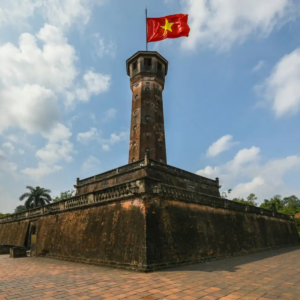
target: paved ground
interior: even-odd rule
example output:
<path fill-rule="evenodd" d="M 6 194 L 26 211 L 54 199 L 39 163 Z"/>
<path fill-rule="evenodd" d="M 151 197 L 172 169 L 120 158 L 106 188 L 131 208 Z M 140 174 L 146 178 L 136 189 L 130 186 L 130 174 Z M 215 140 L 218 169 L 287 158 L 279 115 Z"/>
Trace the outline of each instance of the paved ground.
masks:
<path fill-rule="evenodd" d="M 162 299 L 300 299 L 300 246 L 288 248 L 240 257 L 215 261 L 214 262 L 182 267 L 146 274 L 62 261 L 42 258 L 23 258 L 11 259 L 6 255 L 0 255 L 0 300 L 5 299 L 141 299 L 149 300 Z"/>

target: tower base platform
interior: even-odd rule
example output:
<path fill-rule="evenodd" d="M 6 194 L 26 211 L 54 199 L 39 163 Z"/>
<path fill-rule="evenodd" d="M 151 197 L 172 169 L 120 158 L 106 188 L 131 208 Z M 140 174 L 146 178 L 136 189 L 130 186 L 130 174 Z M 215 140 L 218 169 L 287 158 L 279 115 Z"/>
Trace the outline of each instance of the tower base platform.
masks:
<path fill-rule="evenodd" d="M 293 216 L 283 214 L 234 202 L 220 197 L 218 180 L 212 180 L 151 160 L 147 156 L 145 159 L 83 180 L 78 179 L 76 185 L 77 193 L 75 197 L 25 212 L 0 219 L 0 244 L 31 247 L 32 255 L 43 256 L 75 261 L 129 269 L 146 272 L 179 265 L 197 263 L 202 261 L 256 252 L 269 249 L 298 244 L 300 243 Z M 31 239 L 33 231 L 36 237 Z"/>

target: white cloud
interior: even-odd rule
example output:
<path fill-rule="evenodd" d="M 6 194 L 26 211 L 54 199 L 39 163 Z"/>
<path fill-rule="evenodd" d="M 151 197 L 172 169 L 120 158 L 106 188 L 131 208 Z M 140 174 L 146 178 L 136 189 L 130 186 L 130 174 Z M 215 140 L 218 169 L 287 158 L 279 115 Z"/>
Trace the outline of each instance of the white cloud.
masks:
<path fill-rule="evenodd" d="M 51 166 L 60 161 L 63 160 L 67 162 L 71 162 L 73 160 L 71 155 L 74 151 L 73 149 L 73 145 L 70 141 L 66 140 L 62 140 L 61 142 L 57 143 L 53 143 L 51 142 L 47 144 L 44 148 L 40 149 L 36 152 L 36 156 L 41 160 L 46 163 L 46 164 Z"/>
<path fill-rule="evenodd" d="M 22 155 L 26 152 L 22 149 L 18 149 L 18 153 Z"/>
<path fill-rule="evenodd" d="M 82 101 L 88 101 L 91 96 L 93 95 L 97 95 L 101 93 L 105 92 L 109 89 L 111 82 L 111 78 L 109 75 L 105 75 L 91 71 L 87 71 L 83 77 L 84 86 L 83 84 L 83 86 L 76 89 L 74 98 L 75 97 Z"/>
<path fill-rule="evenodd" d="M 61 166 L 53 165 L 55 166 L 50 166 L 45 163 L 40 162 L 37 168 L 26 168 L 20 172 L 27 175 L 31 178 L 35 180 L 38 180 L 52 173 L 54 173 L 62 169 L 62 167 Z"/>
<path fill-rule="evenodd" d="M 55 94 L 52 91 L 38 85 L 26 85 L 23 87 L 12 87 L 2 90 L 2 92 L 0 87 L 0 108 L 1 112 L 0 127 L 0 134 L 4 130 L 10 127 L 18 127 L 30 133 L 46 132 L 51 129 L 54 123 L 58 121 L 60 117 L 60 114 Z"/>
<path fill-rule="evenodd" d="M 244 164 L 258 160 L 259 158 L 260 149 L 257 147 L 254 146 L 249 149 L 243 149 L 238 152 L 235 156 L 233 161 L 233 165 L 235 166 L 239 166 Z"/>
<path fill-rule="evenodd" d="M 108 109 L 105 113 L 103 118 L 102 119 L 103 122 L 107 122 L 115 118 L 116 116 L 117 110 L 116 110 L 112 108 L 110 109 Z"/>
<path fill-rule="evenodd" d="M 71 137 L 72 133 L 71 132 L 67 127 L 60 123 L 56 123 L 50 131 L 44 134 L 44 137 L 48 139 L 49 141 L 53 143 L 58 142 L 62 140 L 67 140 Z"/>
<path fill-rule="evenodd" d="M 277 117 L 289 114 L 295 114 L 299 111 L 300 107 L 300 47 L 295 50 L 289 54 L 285 56 L 277 63 L 272 72 L 269 78 L 266 79 L 263 85 L 259 87 L 263 92 L 265 97 L 272 105 L 272 109 Z"/>
<path fill-rule="evenodd" d="M 42 16 L 45 21 L 60 28 L 67 29 L 75 23 L 81 26 L 85 25 L 89 22 L 92 12 L 94 6 L 104 3 L 106 0 L 53 0 L 49 1 L 35 0 L 12 0 L 8 1 L 1 1 L 0 12 L 0 28 L 3 27 L 12 25 L 21 27 L 27 25 L 29 21 L 28 19 L 36 13 Z"/>
<path fill-rule="evenodd" d="M 4 44 L 0 49 L 0 58 L 2 66 L 0 70 L 0 80 L 3 85 L 7 87 L 13 86 L 38 85 L 45 88 L 50 89 L 56 92 L 62 92 L 71 87 L 77 73 L 74 63 L 77 59 L 75 53 L 75 49 L 71 46 L 58 28 L 48 24 L 44 24 L 46 25 L 34 36 L 28 33 L 21 34 L 19 38 L 19 48 L 9 43 Z M 38 46 L 37 42 L 42 42 L 42 49 Z"/>
<path fill-rule="evenodd" d="M 0 59 L 1 63 L 0 74 L 0 109 L 3 116 L 0 120 L 0 132 L 11 126 L 18 127 L 30 133 L 34 133 L 38 132 L 45 133 L 50 130 L 60 120 L 60 115 L 58 101 L 58 96 L 65 100 L 65 104 L 68 105 L 76 99 L 85 101 L 89 100 L 90 96 L 99 94 L 107 91 L 110 85 L 110 76 L 90 71 L 87 72 L 83 75 L 82 82 L 76 83 L 78 72 L 75 67 L 75 63 L 77 59 L 74 49 L 63 35 L 60 29 L 51 25 L 47 24 L 39 32 L 36 36 L 26 33 L 21 34 L 19 40 L 19 46 L 17 47 L 9 43 L 0 46 Z M 38 46 L 37 42 L 42 42 L 42 47 Z"/>
<path fill-rule="evenodd" d="M 86 172 L 87 171 L 100 164 L 100 161 L 96 158 L 95 157 L 90 155 L 87 159 L 83 164 L 82 166 L 82 170 Z"/>
<path fill-rule="evenodd" d="M 105 144 L 104 145 L 103 143 L 102 148 L 104 151 L 109 151 L 110 149 L 109 145 Z"/>
<path fill-rule="evenodd" d="M 99 74 L 92 71 L 87 71 L 89 72 L 86 72 L 83 78 L 85 83 L 87 87 L 88 92 L 92 95 L 96 95 L 103 92 L 107 91 L 110 85 L 110 76 L 106 75 Z"/>
<path fill-rule="evenodd" d="M 257 64 L 257 65 L 253 67 L 252 72 L 255 72 L 253 73 L 257 72 L 264 66 L 265 62 L 262 60 L 260 60 Z"/>
<path fill-rule="evenodd" d="M 77 141 L 78 141 L 83 144 L 89 144 L 87 143 L 93 140 L 97 140 L 99 136 L 98 133 L 97 129 L 93 127 L 89 131 L 82 133 L 78 133 L 77 136 Z"/>
<path fill-rule="evenodd" d="M 20 144 L 27 147 L 27 148 L 31 148 L 34 149 L 35 147 L 35 145 L 31 144 L 28 140 L 27 134 L 25 133 L 18 132 L 17 134 L 9 134 L 5 136 L 6 139 L 11 142 L 15 144 Z"/>
<path fill-rule="evenodd" d="M 9 1 L 1 1 L 0 10 L 0 28 L 4 27 L 8 25 L 19 26 L 26 26 L 26 19 L 32 16 L 33 15 L 35 10 L 41 5 L 41 1 L 25 0 L 20 1 L 18 0 L 11 0 Z"/>
<path fill-rule="evenodd" d="M 128 132 L 123 131 L 118 134 L 114 133 L 112 133 L 108 139 L 103 138 L 101 132 L 98 132 L 97 128 L 92 127 L 89 131 L 77 134 L 77 141 L 81 143 L 86 145 L 90 142 L 92 141 L 96 141 L 102 144 L 102 149 L 106 151 L 110 150 L 110 146 L 125 140 L 128 139 Z"/>
<path fill-rule="evenodd" d="M 35 155 L 38 159 L 38 168 L 25 168 L 21 172 L 29 176 L 33 179 L 37 180 L 37 179 L 50 174 L 58 171 L 62 169 L 62 166 L 58 165 L 57 164 L 63 161 L 70 163 L 73 159 L 72 154 L 77 152 L 73 149 L 73 144 L 68 140 L 72 134 L 69 129 L 62 124 L 56 123 L 50 131 L 42 135 L 48 139 L 48 141 L 44 148 L 37 150 Z M 22 150 L 20 153 L 22 154 Z"/>
<path fill-rule="evenodd" d="M 10 155 L 14 150 L 15 149 L 13 145 L 9 142 L 3 143 L 3 148 L 5 148 L 9 151 Z"/>
<path fill-rule="evenodd" d="M 228 150 L 235 145 L 239 143 L 237 142 L 233 142 L 233 137 L 230 135 L 225 135 L 220 138 L 209 147 L 207 151 L 207 156 L 210 157 L 214 157 L 227 150 Z"/>
<path fill-rule="evenodd" d="M 75 52 L 72 46 L 68 45 L 66 40 L 58 29 L 49 25 L 45 25 L 35 37 L 29 34 L 22 34 L 19 39 L 19 48 L 9 43 L 0 46 L 0 59 L 1 63 L 0 74 L 0 108 L 3 115 L 0 121 L 0 132 L 11 126 L 18 127 L 30 133 L 43 132 L 47 132 L 59 120 L 60 116 L 56 93 L 61 93 L 66 89 L 71 87 L 76 75 L 76 70 L 73 63 L 76 59 Z M 44 44 L 42 49 L 38 47 L 36 37 Z"/>
<path fill-rule="evenodd" d="M 63 167 L 57 164 L 63 161 L 69 163 L 73 161 L 72 154 L 76 152 L 73 148 L 73 144 L 68 140 L 62 140 L 54 139 L 56 140 L 51 140 L 46 144 L 44 148 L 40 149 L 36 152 L 36 156 L 39 160 L 37 168 L 26 168 L 21 171 L 22 173 L 27 175 L 33 179 L 36 180 L 53 173 L 61 170 Z"/>
<path fill-rule="evenodd" d="M 262 177 L 258 176 L 258 177 L 253 178 L 253 180 L 249 182 L 245 183 L 241 183 L 237 185 L 231 193 L 231 197 L 234 198 L 244 197 L 245 198 L 252 193 L 253 193 L 257 194 L 257 190 L 258 192 L 263 187 L 266 182 L 265 181 Z"/>
<path fill-rule="evenodd" d="M 99 33 L 96 33 L 92 35 L 96 55 L 101 58 L 104 56 L 109 55 L 113 57 L 115 56 L 116 49 L 116 45 L 112 40 L 108 41 L 105 41 L 105 39 L 101 37 Z"/>
<path fill-rule="evenodd" d="M 297 11 L 298 3 L 292 0 L 274 0 L 270 1 L 252 0 L 229 0 L 225 1 L 221 0 L 183 0 L 184 10 L 189 14 L 190 36 L 182 42 L 182 46 L 187 49 L 197 49 L 198 44 L 205 46 L 214 47 L 218 49 L 226 49 L 236 42 L 243 42 L 249 36 L 254 33 L 258 34 L 262 36 L 267 36 L 276 26 L 280 26 L 285 22 L 289 21 Z"/>
<path fill-rule="evenodd" d="M 284 176 L 288 173 L 293 171 L 300 170 L 300 156 L 296 155 L 278 159 L 270 160 L 265 163 L 260 163 L 260 149 L 254 146 L 249 149 L 242 149 L 235 155 L 234 159 L 224 164 L 214 167 L 208 166 L 202 170 L 197 171 L 197 174 L 211 178 L 219 177 L 223 190 L 233 189 L 230 198 L 239 197 L 247 197 L 250 193 L 254 193 L 257 195 L 261 202 L 266 198 L 270 198 L 275 194 L 290 194 L 290 191 L 285 188 Z"/>
<path fill-rule="evenodd" d="M 128 137 L 129 133 L 127 132 L 119 132 L 121 133 L 117 134 L 114 133 L 110 135 L 110 139 L 106 141 L 108 142 L 108 143 L 112 145 L 121 141 L 128 139 Z"/>
<path fill-rule="evenodd" d="M 2 171 L 0 174 L 1 177 L 4 174 L 2 172 L 6 172 L 13 174 L 17 170 L 17 166 L 16 164 L 9 161 L 8 161 L 7 157 L 4 152 L 0 149 L 0 170 Z"/>

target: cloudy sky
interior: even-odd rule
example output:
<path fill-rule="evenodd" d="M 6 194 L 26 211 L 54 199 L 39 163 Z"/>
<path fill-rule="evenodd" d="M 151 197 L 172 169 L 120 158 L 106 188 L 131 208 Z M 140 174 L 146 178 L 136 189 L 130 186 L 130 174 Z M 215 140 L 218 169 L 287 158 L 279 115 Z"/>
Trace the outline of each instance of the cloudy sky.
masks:
<path fill-rule="evenodd" d="M 259 202 L 276 194 L 300 196 L 300 14 L 300 0 L 148 0 L 148 17 L 158 17 L 178 13 L 189 13 L 190 37 L 148 44 L 150 50 L 159 51 L 170 63 L 164 94 L 164 105 L 168 164 L 211 178 L 220 177 L 221 191 L 233 189 L 232 196 L 244 197 L 253 191 L 258 197 Z M 17 199 L 25 190 L 26 185 L 40 186 L 51 189 L 53 197 L 61 192 L 73 188 L 77 177 L 85 178 L 125 164 L 128 158 L 131 94 L 124 61 L 137 51 L 145 49 L 145 0 L 0 0 L 0 213 L 13 212 L 15 207 L 22 203 Z"/>

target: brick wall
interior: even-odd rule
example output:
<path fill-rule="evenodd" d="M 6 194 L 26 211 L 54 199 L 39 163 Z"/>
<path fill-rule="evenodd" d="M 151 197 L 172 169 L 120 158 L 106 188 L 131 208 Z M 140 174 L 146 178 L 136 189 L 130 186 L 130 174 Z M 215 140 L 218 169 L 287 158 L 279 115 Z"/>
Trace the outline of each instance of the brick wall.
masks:
<path fill-rule="evenodd" d="M 28 220 L 24 220 L 22 221 L 18 221 L 11 223 L 0 224 L 0 244 L 6 244 L 20 246 L 24 246 L 27 231 L 29 222 Z"/>
<path fill-rule="evenodd" d="M 78 261 L 82 261 L 114 265 L 116 264 L 134 268 L 145 263 L 145 209 L 143 203 L 138 200 L 132 201 L 128 200 L 120 202 L 82 209 L 53 214 L 39 217 L 34 223 L 38 232 L 37 239 L 37 253 L 63 259 Z M 4 243 L 23 246 L 26 233 L 28 221 L 22 221 L 20 225 L 16 222 L 0 224 L 0 244 Z"/>
<path fill-rule="evenodd" d="M 38 230 L 36 251 L 40 255 L 46 255 L 56 258 L 137 269 L 142 271 L 153 270 L 177 264 L 194 263 L 210 258 L 215 258 L 250 253 L 300 243 L 294 220 L 288 216 L 260 209 L 254 208 L 227 200 L 199 194 L 197 199 L 196 193 L 178 191 L 176 195 L 182 197 L 181 201 L 175 200 L 176 192 L 164 191 L 163 195 L 138 194 L 130 196 L 123 200 L 116 198 L 112 200 L 103 199 L 104 203 L 94 203 L 89 206 L 68 208 L 69 204 L 65 204 L 64 210 L 31 217 L 25 220 L 0 223 L 0 244 L 10 244 L 23 246 L 30 221 Z M 113 198 L 116 192 L 115 190 L 108 195 Z"/>
<path fill-rule="evenodd" d="M 269 216 L 243 212 L 200 205 L 169 200 L 156 199 L 149 202 L 147 210 L 147 261 L 149 268 L 157 268 L 161 265 L 170 264 L 177 264 L 185 262 L 197 262 L 208 258 L 229 256 L 235 254 L 242 254 L 260 251 L 264 249 L 296 244 L 300 242 L 293 220 L 285 220 Z"/>

